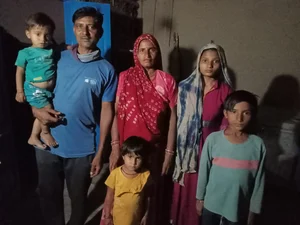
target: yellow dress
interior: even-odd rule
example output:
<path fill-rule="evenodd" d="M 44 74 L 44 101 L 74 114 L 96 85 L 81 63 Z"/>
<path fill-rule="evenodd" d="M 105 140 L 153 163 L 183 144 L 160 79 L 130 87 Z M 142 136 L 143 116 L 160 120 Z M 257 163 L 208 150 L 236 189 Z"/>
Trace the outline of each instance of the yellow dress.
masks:
<path fill-rule="evenodd" d="M 135 178 L 128 178 L 124 176 L 121 170 L 121 167 L 118 167 L 111 172 L 105 183 L 110 188 L 114 189 L 114 193 L 113 216 L 113 221 L 114 225 L 139 225 L 143 216 L 144 212 L 144 196 L 143 198 L 146 183 L 148 183 L 150 173 L 148 170 L 138 174 Z"/>

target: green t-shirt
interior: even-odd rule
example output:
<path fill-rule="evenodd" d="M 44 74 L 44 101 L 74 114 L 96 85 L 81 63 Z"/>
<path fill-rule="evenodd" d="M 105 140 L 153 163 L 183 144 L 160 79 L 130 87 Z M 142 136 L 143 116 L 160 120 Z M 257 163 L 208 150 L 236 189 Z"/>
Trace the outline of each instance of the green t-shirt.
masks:
<path fill-rule="evenodd" d="M 52 79 L 55 74 L 56 70 L 56 64 L 53 49 L 46 49 L 31 47 L 27 47 L 29 48 L 23 48 L 25 49 L 19 51 L 17 59 L 15 63 L 15 65 L 21 67 L 25 69 L 25 80 L 31 82 L 36 82 L 34 83 L 43 82 Z"/>
<path fill-rule="evenodd" d="M 265 146 L 261 138 L 255 135 L 249 135 L 248 140 L 240 144 L 234 144 L 228 141 L 224 135 L 224 130 L 210 134 L 207 138 L 203 147 L 200 163 L 197 191 L 196 198 L 200 200 L 204 200 L 204 207 L 210 211 L 218 214 L 233 222 L 238 222 L 240 219 L 247 218 L 249 211 L 260 214 L 264 188 L 264 163 L 266 152 Z"/>

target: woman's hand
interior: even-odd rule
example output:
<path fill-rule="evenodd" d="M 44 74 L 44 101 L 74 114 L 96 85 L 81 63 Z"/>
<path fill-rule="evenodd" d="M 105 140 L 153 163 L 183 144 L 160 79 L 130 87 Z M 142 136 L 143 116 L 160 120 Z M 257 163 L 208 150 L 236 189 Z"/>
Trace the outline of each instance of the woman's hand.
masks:
<path fill-rule="evenodd" d="M 202 214 L 204 205 L 204 201 L 202 200 L 196 200 L 196 210 L 198 215 L 201 216 Z"/>
<path fill-rule="evenodd" d="M 166 175 L 168 172 L 172 162 L 173 156 L 173 154 L 171 154 L 167 152 L 166 151 L 164 161 L 163 163 L 161 175 Z"/>

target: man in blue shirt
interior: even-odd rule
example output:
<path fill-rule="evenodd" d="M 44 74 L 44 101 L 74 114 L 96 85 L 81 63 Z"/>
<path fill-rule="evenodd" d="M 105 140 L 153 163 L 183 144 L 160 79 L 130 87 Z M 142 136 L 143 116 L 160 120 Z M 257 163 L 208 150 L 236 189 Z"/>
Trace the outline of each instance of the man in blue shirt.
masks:
<path fill-rule="evenodd" d="M 113 68 L 109 63 L 100 56 L 100 51 L 96 45 L 102 34 L 102 27 L 103 17 L 95 8 L 85 7 L 77 10 L 73 15 L 74 31 L 78 44 L 70 49 L 63 52 L 57 66 L 57 78 L 53 103 L 55 110 L 43 108 L 41 109 L 33 108 L 34 115 L 43 123 L 58 122 L 60 113 L 64 115 L 64 121 L 51 130 L 52 134 L 59 146 L 48 151 L 36 149 L 36 154 L 39 176 L 39 187 L 38 187 L 43 214 L 46 224 L 53 225 L 64 225 L 63 192 L 64 179 L 65 178 L 71 201 L 71 208 L 72 210 L 69 225 L 83 225 L 85 221 L 85 213 L 87 196 L 87 192 L 92 178 L 98 174 L 101 168 L 101 159 L 105 141 L 110 131 L 114 112 L 113 109 L 117 84 L 117 77 Z M 95 127 L 98 122 L 96 118 L 99 118 L 96 111 L 100 111 L 100 136 L 98 150 L 95 149 Z"/>

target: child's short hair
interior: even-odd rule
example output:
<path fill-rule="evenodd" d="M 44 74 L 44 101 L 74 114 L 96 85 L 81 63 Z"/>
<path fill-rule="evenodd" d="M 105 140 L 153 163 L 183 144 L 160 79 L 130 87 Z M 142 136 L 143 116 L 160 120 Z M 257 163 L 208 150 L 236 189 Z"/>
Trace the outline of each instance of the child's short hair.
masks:
<path fill-rule="evenodd" d="M 123 142 L 121 149 L 121 153 L 123 157 L 124 156 L 127 154 L 133 153 L 137 155 L 143 157 L 141 158 L 146 159 L 149 153 L 150 142 L 146 141 L 146 140 L 140 137 L 135 136 L 131 136 Z"/>
<path fill-rule="evenodd" d="M 235 105 L 241 102 L 247 102 L 250 106 L 251 113 L 252 117 L 252 120 L 257 118 L 256 117 L 258 108 L 258 105 L 257 96 L 252 93 L 249 92 L 244 90 L 237 90 L 239 91 L 235 91 L 229 95 L 227 97 L 224 103 L 224 109 L 228 111 L 232 111 L 234 109 Z"/>
<path fill-rule="evenodd" d="M 53 33 L 55 29 L 55 24 L 53 20 L 47 15 L 45 13 L 40 12 L 30 15 L 26 21 L 26 30 L 30 30 L 32 28 L 36 26 L 40 26 L 44 27 L 44 26 L 49 28 L 51 33 Z"/>

